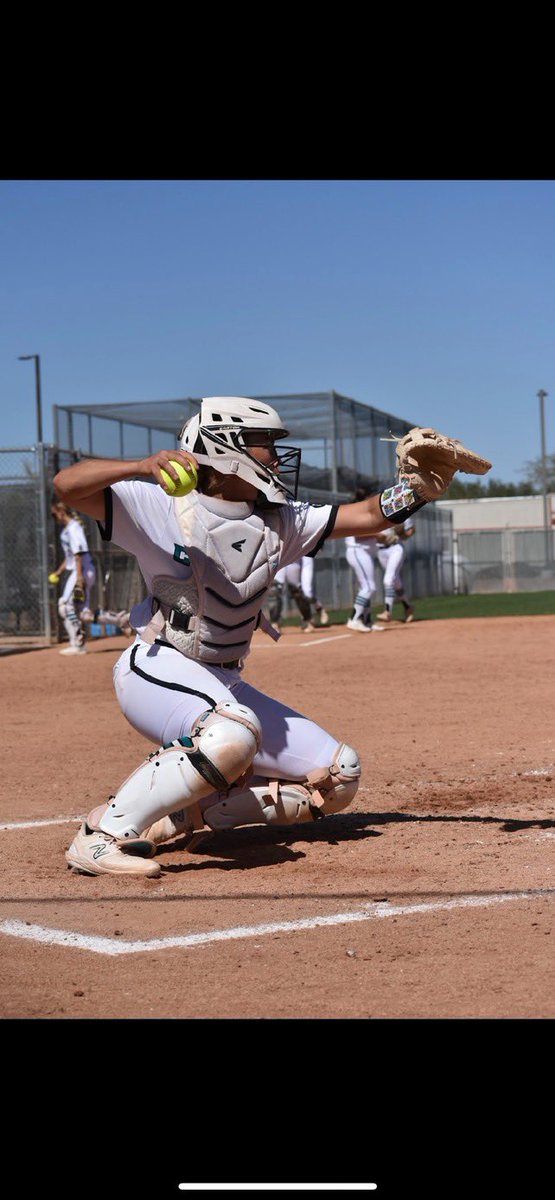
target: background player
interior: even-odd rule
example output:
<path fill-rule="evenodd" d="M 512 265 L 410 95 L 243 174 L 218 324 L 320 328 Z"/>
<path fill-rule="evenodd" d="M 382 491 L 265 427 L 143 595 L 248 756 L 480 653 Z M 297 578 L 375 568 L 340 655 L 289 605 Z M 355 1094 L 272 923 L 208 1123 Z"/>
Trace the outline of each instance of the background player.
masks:
<path fill-rule="evenodd" d="M 58 600 L 58 611 L 69 637 L 69 646 L 59 651 L 64 655 L 86 654 L 85 637 L 82 620 L 92 620 L 91 595 L 96 578 L 96 572 L 93 559 L 89 551 L 85 531 L 76 511 L 63 502 L 55 502 L 51 508 L 52 515 L 62 527 L 60 537 L 64 558 L 60 565 L 50 578 L 51 582 L 57 582 L 64 571 L 68 572 L 61 595 Z"/>
<path fill-rule="evenodd" d="M 364 633 L 381 631 L 383 626 L 372 623 L 371 609 L 372 599 L 376 591 L 375 574 L 375 562 L 379 543 L 376 537 L 364 537 L 350 536 L 345 539 L 347 560 L 356 578 L 357 587 L 352 614 L 346 624 L 349 629 Z M 361 487 L 355 491 L 355 502 L 360 502 L 369 496 L 368 489 Z"/>
<path fill-rule="evenodd" d="M 403 524 L 389 531 L 377 539 L 378 547 L 377 556 L 384 573 L 383 579 L 385 607 L 384 611 L 377 616 L 378 621 L 387 623 L 392 620 L 393 610 L 395 600 L 402 602 L 405 613 L 405 623 L 411 623 L 414 619 L 414 609 L 406 596 L 403 578 L 403 567 L 406 557 L 406 549 L 404 543 L 414 535 L 416 531 L 413 519 L 408 518 Z"/>
<path fill-rule="evenodd" d="M 181 450 L 164 450 L 139 461 L 89 459 L 62 470 L 53 481 L 59 495 L 99 521 L 102 536 L 136 555 L 149 594 L 130 614 L 138 638 L 117 661 L 113 679 L 121 709 L 131 725 L 158 747 L 106 803 L 92 810 L 65 855 L 69 866 L 84 873 L 159 875 L 160 865 L 150 860 L 156 844 L 182 831 L 231 829 L 247 824 L 287 825 L 343 810 L 356 795 L 361 771 L 357 751 L 283 703 L 260 692 L 240 678 L 255 627 L 272 630 L 261 611 L 276 571 L 307 554 L 316 554 L 327 537 L 374 536 L 425 503 L 404 481 L 360 503 L 318 506 L 295 501 L 301 451 L 275 445 L 286 433 L 276 412 L 263 402 L 234 397 L 204 398 L 199 413 L 182 429 Z M 178 483 L 172 460 L 200 465 L 197 489 L 180 499 L 166 494 L 162 468 Z"/>
<path fill-rule="evenodd" d="M 290 596 L 294 599 L 301 616 L 301 630 L 306 633 L 314 632 L 316 627 L 313 621 L 312 607 L 319 618 L 320 624 L 326 626 L 329 621 L 328 613 L 315 595 L 314 580 L 314 559 L 309 556 L 303 556 L 298 560 L 281 569 L 276 573 L 268 599 L 268 608 L 270 619 L 275 630 L 280 631 L 283 603 L 283 594 L 286 585 Z"/>
<path fill-rule="evenodd" d="M 327 611 L 319 599 L 316 593 L 315 582 L 315 562 L 313 556 L 308 555 L 301 558 L 301 577 L 300 582 L 302 594 L 309 600 L 313 613 L 317 617 L 320 626 L 327 626 L 329 622 L 329 617 Z"/>

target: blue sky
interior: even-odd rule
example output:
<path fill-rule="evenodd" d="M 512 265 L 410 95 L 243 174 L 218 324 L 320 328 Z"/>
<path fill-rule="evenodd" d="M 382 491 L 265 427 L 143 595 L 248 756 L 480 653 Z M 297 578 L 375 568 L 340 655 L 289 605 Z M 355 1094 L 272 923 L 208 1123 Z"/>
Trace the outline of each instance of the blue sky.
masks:
<path fill-rule="evenodd" d="M 335 391 L 459 438 L 493 462 L 492 476 L 518 483 L 526 461 L 541 454 L 538 389 L 546 389 L 547 451 L 555 452 L 555 181 L 546 180 L 75 180 L 0 181 L 0 396 L 3 446 L 31 445 L 36 436 L 33 362 L 17 362 L 18 354 L 41 354 L 44 440 L 53 439 L 52 405 L 120 403 L 205 395 Z"/>

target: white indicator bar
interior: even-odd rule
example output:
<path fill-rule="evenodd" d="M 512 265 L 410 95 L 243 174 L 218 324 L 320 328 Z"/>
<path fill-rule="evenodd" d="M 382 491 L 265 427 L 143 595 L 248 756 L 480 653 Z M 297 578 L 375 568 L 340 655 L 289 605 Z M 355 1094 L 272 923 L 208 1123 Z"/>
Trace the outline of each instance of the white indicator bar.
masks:
<path fill-rule="evenodd" d="M 344 1191 L 364 1191 L 377 1190 L 377 1183 L 179 1183 L 179 1190 L 188 1191 L 327 1191 L 335 1192 Z"/>

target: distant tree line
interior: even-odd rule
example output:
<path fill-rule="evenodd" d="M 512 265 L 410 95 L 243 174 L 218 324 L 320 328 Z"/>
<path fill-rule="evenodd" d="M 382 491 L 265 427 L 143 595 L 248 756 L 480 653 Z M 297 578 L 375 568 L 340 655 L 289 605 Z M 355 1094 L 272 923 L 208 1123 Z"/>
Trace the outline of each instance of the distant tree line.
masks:
<path fill-rule="evenodd" d="M 464 482 L 464 476 L 457 474 L 445 494 L 445 499 L 455 500 L 462 499 L 475 499 L 508 496 L 523 496 L 543 494 L 543 465 L 541 457 L 526 463 L 523 469 L 524 480 L 520 483 L 509 483 L 493 477 L 482 480 L 474 479 L 468 482 Z M 546 455 L 546 491 L 555 492 L 555 454 Z"/>

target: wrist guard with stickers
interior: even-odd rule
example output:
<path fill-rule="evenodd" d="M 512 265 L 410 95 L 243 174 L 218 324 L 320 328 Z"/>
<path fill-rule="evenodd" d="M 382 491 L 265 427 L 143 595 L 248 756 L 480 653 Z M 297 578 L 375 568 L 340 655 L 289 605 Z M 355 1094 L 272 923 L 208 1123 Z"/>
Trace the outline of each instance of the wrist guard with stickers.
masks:
<path fill-rule="evenodd" d="M 428 502 L 421 498 L 409 485 L 403 478 L 400 482 L 384 490 L 379 497 L 380 508 L 386 520 L 394 524 L 401 524 L 410 516 Z"/>

